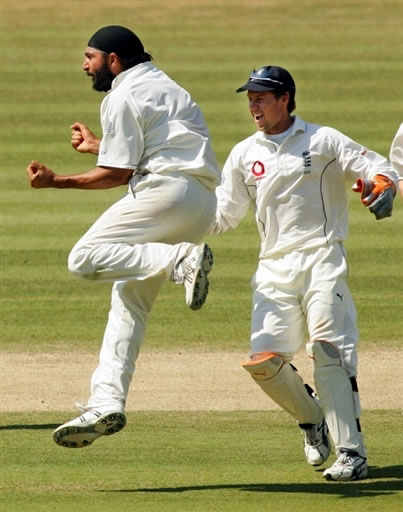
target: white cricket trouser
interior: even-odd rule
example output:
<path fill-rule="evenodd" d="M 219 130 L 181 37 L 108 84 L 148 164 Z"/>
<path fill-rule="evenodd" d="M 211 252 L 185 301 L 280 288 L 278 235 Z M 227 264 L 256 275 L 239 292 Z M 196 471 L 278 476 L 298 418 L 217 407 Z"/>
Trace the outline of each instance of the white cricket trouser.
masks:
<path fill-rule="evenodd" d="M 313 362 L 313 374 L 316 390 L 335 448 L 337 455 L 344 449 L 355 451 L 365 457 L 365 449 L 358 421 L 361 409 L 358 391 L 355 380 L 357 373 L 357 347 L 358 336 L 355 307 L 346 281 L 348 269 L 342 243 L 338 243 L 313 250 L 290 253 L 281 257 L 261 260 L 254 278 L 255 289 L 253 298 L 252 329 L 252 353 L 261 352 L 272 352 L 281 354 L 284 360 L 290 362 L 305 340 L 305 332 L 307 327 L 310 341 L 307 347 L 307 351 Z M 298 400 L 298 396 L 290 396 L 290 402 Z"/>
<path fill-rule="evenodd" d="M 307 251 L 289 253 L 277 258 L 265 259 L 260 260 L 259 265 L 252 282 L 254 290 L 253 299 L 251 346 L 252 353 L 269 351 L 284 354 L 289 361 L 304 343 L 306 326 L 311 341 L 326 341 L 333 344 L 338 349 L 343 365 L 349 377 L 355 377 L 357 373 L 357 356 L 356 349 L 358 338 L 355 307 L 346 281 L 348 270 L 344 252 L 341 242 L 331 245 Z"/>
<path fill-rule="evenodd" d="M 189 246 L 200 242 L 214 219 L 216 204 L 215 194 L 195 179 L 183 173 L 176 172 L 164 175 L 150 174 L 132 179 L 132 190 L 107 210 L 100 217 L 74 247 L 69 255 L 68 270 L 81 277 L 93 280 L 114 281 L 109 315 L 99 359 L 99 364 L 92 377 L 91 390 L 88 406 L 123 411 L 130 384 L 135 368 L 135 364 L 145 333 L 147 319 L 162 285 L 171 275 L 175 264 L 189 252 Z"/>

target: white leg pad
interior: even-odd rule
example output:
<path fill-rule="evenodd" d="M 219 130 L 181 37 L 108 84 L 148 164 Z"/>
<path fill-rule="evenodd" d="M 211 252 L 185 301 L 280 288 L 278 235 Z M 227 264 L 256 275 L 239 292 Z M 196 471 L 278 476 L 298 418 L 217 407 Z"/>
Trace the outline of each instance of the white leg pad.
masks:
<path fill-rule="evenodd" d="M 297 371 L 278 354 L 263 352 L 265 353 L 255 354 L 250 361 L 242 363 L 242 366 L 250 373 L 252 377 L 264 392 L 276 403 L 293 417 L 301 424 L 316 424 L 323 420 L 323 414 L 316 400 L 314 400 L 305 387 L 303 382 Z"/>
<path fill-rule="evenodd" d="M 358 394 L 353 392 L 352 384 L 345 370 L 341 365 L 341 360 L 337 348 L 329 342 L 318 341 L 307 343 L 307 353 L 313 360 L 314 367 L 313 376 L 317 394 L 337 453 L 339 453 L 341 448 L 358 452 L 361 456 L 366 457 L 362 435 L 358 428 L 357 417 L 356 413 L 359 413 Z"/>

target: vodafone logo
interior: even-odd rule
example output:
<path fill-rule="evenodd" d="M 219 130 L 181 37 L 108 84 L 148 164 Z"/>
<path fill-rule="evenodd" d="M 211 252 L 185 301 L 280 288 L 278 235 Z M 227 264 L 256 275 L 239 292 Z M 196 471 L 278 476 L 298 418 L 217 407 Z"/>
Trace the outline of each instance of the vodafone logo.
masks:
<path fill-rule="evenodd" d="M 255 161 L 252 166 L 251 171 L 255 178 L 262 178 L 265 174 L 265 169 L 264 164 L 260 161 Z"/>

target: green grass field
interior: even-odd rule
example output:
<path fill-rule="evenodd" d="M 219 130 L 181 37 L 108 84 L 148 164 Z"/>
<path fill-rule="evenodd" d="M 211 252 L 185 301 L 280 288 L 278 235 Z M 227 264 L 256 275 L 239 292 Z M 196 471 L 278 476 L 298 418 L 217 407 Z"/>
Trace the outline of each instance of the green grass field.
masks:
<path fill-rule="evenodd" d="M 142 512 L 192 512 L 277 510 L 286 511 L 299 510 L 317 512 L 330 509 L 338 511 L 397 512 L 402 509 L 401 497 L 403 465 L 396 455 L 403 450 L 403 439 L 395 439 L 403 418 L 401 412 L 387 412 L 387 422 L 384 417 L 385 411 L 369 412 L 364 415 L 368 442 L 372 445 L 370 478 L 362 482 L 346 483 L 331 483 L 321 480 L 320 471 L 307 465 L 301 451 L 302 436 L 281 412 L 253 412 L 213 413 L 170 412 L 165 414 L 145 412 L 129 416 L 129 424 L 124 431 L 108 439 L 102 439 L 89 449 L 73 450 L 55 448 L 48 442 L 55 419 L 64 419 L 53 414 L 9 415 L 6 425 L 0 424 L 3 463 L 7 468 L 3 475 L 3 510 L 9 512 L 30 510 L 44 512 L 79 510 L 91 512 L 101 509 L 138 510 Z M 384 446 L 394 446 L 393 450 L 384 450 Z M 377 446 L 381 437 L 383 446 Z"/>
<path fill-rule="evenodd" d="M 81 172 L 96 163 L 93 157 L 76 153 L 70 147 L 70 124 L 80 120 L 99 133 L 99 105 L 103 95 L 92 91 L 90 81 L 80 69 L 87 40 L 102 25 L 119 24 L 130 26 L 141 37 L 158 66 L 191 92 L 204 111 L 221 166 L 233 145 L 255 131 L 244 96 L 233 93 L 253 68 L 273 63 L 290 69 L 297 82 L 297 114 L 310 121 L 332 126 L 386 156 L 403 114 L 403 34 L 401 28 L 403 1 L 387 1 L 151 0 L 78 1 L 2 0 L 1 8 L 1 334 L 2 352 L 66 352 L 77 350 L 98 352 L 109 305 L 110 285 L 81 282 L 68 275 L 66 261 L 70 248 L 106 207 L 123 194 L 123 190 L 99 191 L 31 190 L 24 171 L 31 159 L 39 159 L 59 172 Z M 0 421 L 2 505 L 4 512 L 97 511 L 100 507 L 142 511 L 208 512 L 218 510 L 267 510 L 311 512 L 331 507 L 332 511 L 364 510 L 393 512 L 402 510 L 402 472 L 401 410 L 366 411 L 363 417 L 372 473 L 367 481 L 350 484 L 330 484 L 303 461 L 300 435 L 282 412 L 130 412 L 128 426 L 122 433 L 82 451 L 58 449 L 51 440 L 51 430 L 71 412 L 13 413 L 3 410 Z M 208 240 L 216 256 L 208 303 L 198 314 L 184 309 L 183 290 L 169 284 L 164 288 L 151 317 L 144 350 L 177 351 L 248 351 L 251 278 L 255 269 L 259 241 L 250 214 L 236 231 Z M 389 349 L 402 353 L 403 329 L 403 199 L 396 199 L 392 218 L 378 222 L 359 204 L 358 197 L 351 193 L 351 232 L 347 245 L 350 267 L 350 285 L 357 304 L 362 350 Z M 61 379 L 68 382 L 68 358 Z M 394 393 L 394 387 L 377 392 Z"/>

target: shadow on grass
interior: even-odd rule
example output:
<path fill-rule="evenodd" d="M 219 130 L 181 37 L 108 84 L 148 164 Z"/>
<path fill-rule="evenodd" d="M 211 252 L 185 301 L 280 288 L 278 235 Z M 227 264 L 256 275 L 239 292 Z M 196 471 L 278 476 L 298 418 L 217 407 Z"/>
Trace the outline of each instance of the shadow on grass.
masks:
<path fill-rule="evenodd" d="M 283 492 L 284 493 L 308 493 L 328 495 L 332 495 L 342 498 L 359 498 L 363 497 L 392 495 L 402 491 L 403 477 L 403 465 L 396 466 L 381 467 L 369 467 L 369 476 L 364 480 L 352 483 L 334 482 L 329 482 L 325 481 L 318 483 L 261 483 L 209 485 L 174 487 L 104 490 L 100 492 L 144 493 L 179 493 L 195 491 L 205 491 L 229 489 L 238 490 L 244 492 L 273 493 Z"/>
<path fill-rule="evenodd" d="M 61 425 L 59 424 L 28 424 L 22 425 L 24 424 L 17 424 L 13 425 L 6 425 L 0 426 L 0 431 L 7 430 L 39 430 L 54 429 Z"/>

